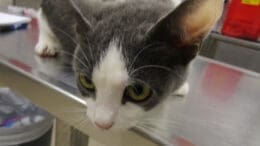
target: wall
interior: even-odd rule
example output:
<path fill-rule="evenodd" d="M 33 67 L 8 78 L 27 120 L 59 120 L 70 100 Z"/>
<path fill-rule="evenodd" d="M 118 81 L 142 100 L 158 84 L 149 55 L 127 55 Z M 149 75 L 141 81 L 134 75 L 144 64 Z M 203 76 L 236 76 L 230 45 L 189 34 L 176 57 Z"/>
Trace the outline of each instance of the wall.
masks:
<path fill-rule="evenodd" d="M 41 1 L 42 0 L 14 0 L 15 4 L 19 6 L 30 7 L 35 8 L 39 8 Z"/>
<path fill-rule="evenodd" d="M 7 6 L 12 4 L 12 0 L 0 0 L 0 10 L 6 10 Z"/>

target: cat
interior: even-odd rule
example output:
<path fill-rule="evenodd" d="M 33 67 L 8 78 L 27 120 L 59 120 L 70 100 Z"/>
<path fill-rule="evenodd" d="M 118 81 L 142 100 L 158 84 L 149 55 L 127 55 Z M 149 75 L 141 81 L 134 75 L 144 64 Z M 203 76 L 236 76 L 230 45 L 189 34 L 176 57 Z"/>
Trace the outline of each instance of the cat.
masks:
<path fill-rule="evenodd" d="M 171 94 L 180 95 L 186 95 L 190 87 L 186 81 L 190 62 L 195 58 L 199 50 L 201 43 L 221 15 L 223 5 L 221 0 L 188 0 L 184 1 L 180 0 L 43 0 L 41 7 L 38 13 L 39 27 L 39 39 L 35 49 L 37 54 L 44 57 L 50 57 L 63 54 L 67 57 L 73 68 L 78 89 L 86 100 L 87 106 L 87 116 L 90 120 L 97 128 L 108 131 L 116 129 L 123 130 L 128 129 L 133 127 L 147 115 L 151 111 L 165 102 L 167 98 L 173 98 Z"/>

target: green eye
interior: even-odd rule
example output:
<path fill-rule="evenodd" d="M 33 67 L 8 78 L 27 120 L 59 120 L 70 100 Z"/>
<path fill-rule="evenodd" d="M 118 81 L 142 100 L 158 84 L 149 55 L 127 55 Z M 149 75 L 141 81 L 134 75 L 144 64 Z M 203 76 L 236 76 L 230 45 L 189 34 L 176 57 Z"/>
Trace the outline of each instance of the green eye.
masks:
<path fill-rule="evenodd" d="M 128 86 L 126 90 L 127 90 L 128 97 L 132 100 L 138 102 L 144 101 L 145 100 L 149 98 L 151 94 L 151 90 L 148 86 L 141 84 L 136 84 Z"/>
<path fill-rule="evenodd" d="M 79 81 L 82 86 L 86 89 L 91 91 L 95 91 L 95 86 L 92 81 L 87 78 L 84 74 L 79 74 Z"/>

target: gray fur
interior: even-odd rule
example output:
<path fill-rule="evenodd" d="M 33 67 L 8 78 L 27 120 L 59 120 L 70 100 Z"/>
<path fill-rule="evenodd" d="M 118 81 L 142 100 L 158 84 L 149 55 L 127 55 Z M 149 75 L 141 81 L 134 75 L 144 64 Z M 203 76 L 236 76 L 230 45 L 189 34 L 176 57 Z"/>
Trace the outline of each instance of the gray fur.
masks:
<path fill-rule="evenodd" d="M 195 43 L 182 46 L 178 44 L 181 38 L 181 27 L 178 21 L 177 17 L 181 16 L 181 12 L 186 10 L 181 10 L 174 14 L 170 17 L 176 17 L 175 25 L 171 26 L 176 29 L 175 33 L 170 33 L 168 22 L 167 20 L 158 22 L 161 18 L 174 9 L 168 0 L 129 0 L 125 3 L 120 3 L 116 4 L 107 0 L 104 2 L 99 1 L 95 2 L 85 2 L 73 0 L 80 11 L 80 13 L 72 6 L 69 0 L 44 0 L 42 4 L 42 9 L 48 20 L 50 26 L 62 45 L 64 54 L 73 54 L 74 58 L 73 68 L 74 67 L 76 76 L 80 71 L 91 76 L 94 67 L 99 63 L 100 59 L 108 47 L 109 43 L 114 39 L 118 39 L 121 45 L 128 71 L 134 73 L 130 75 L 132 79 L 144 82 L 153 89 L 153 96 L 148 100 L 142 103 L 137 103 L 145 109 L 149 110 L 161 101 L 167 95 L 181 86 L 186 79 L 186 74 L 189 63 L 195 56 L 198 50 L 198 45 L 201 40 Z M 88 94 L 84 89 L 79 87 L 83 94 Z M 79 60 L 83 60 L 84 64 L 88 65 L 87 69 Z M 151 66 L 143 69 L 137 69 L 144 66 Z M 125 99 L 122 100 L 123 104 Z M 184 8 L 187 10 L 190 8 Z"/>

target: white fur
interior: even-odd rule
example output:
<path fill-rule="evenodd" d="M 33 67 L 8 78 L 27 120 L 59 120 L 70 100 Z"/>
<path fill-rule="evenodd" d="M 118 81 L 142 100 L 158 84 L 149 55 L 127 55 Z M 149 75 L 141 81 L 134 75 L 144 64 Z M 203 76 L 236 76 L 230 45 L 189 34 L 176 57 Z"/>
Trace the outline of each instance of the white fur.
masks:
<path fill-rule="evenodd" d="M 96 90 L 96 100 L 89 98 L 86 99 L 88 109 L 87 110 L 87 115 L 94 125 L 94 123 L 97 123 L 100 125 L 109 125 L 114 124 L 110 130 L 117 129 L 125 129 L 134 126 L 143 119 L 145 115 L 151 115 L 147 113 L 152 113 L 158 111 L 164 110 L 164 104 L 162 103 L 157 107 L 150 111 L 145 111 L 140 107 L 136 105 L 129 102 L 124 105 L 123 106 L 121 102 L 123 97 L 123 93 L 126 87 L 130 83 L 129 74 L 126 68 L 124 58 L 121 51 L 121 47 L 118 41 L 114 39 L 110 44 L 107 51 L 101 59 L 100 63 L 94 69 L 92 76 L 93 83 L 95 84 Z M 188 83 L 185 83 L 173 94 L 178 95 L 185 95 L 188 93 L 189 87 Z"/>
<path fill-rule="evenodd" d="M 125 0 L 116 0 L 116 2 L 121 3 L 123 3 L 127 1 Z"/>
<path fill-rule="evenodd" d="M 38 55 L 45 56 L 52 56 L 56 54 L 58 50 L 59 49 L 61 48 L 58 40 L 54 34 L 51 30 L 49 26 L 48 22 L 41 9 L 40 9 L 38 13 L 39 32 L 39 37 L 38 42 L 35 47 L 35 51 Z"/>
<path fill-rule="evenodd" d="M 174 95 L 180 96 L 184 96 L 188 94 L 189 90 L 189 85 L 186 81 L 179 89 L 174 92 Z"/>
<path fill-rule="evenodd" d="M 180 5 L 183 1 L 184 0 L 171 0 L 174 6 L 176 7 Z"/>
<path fill-rule="evenodd" d="M 126 105 L 122 105 L 122 101 L 123 93 L 126 87 L 129 83 L 129 78 L 127 68 L 126 70 L 124 59 L 121 50 L 121 46 L 119 45 L 117 40 L 113 40 L 110 44 L 107 51 L 102 58 L 98 66 L 94 68 L 92 79 L 95 85 L 96 89 L 96 99 L 95 101 L 91 99 L 87 99 L 87 103 L 88 107 L 87 114 L 93 123 L 97 123 L 100 125 L 107 125 L 114 124 L 113 129 L 123 128 L 127 128 L 134 125 L 139 116 L 144 113 L 142 109 L 134 104 L 128 103 Z"/>

